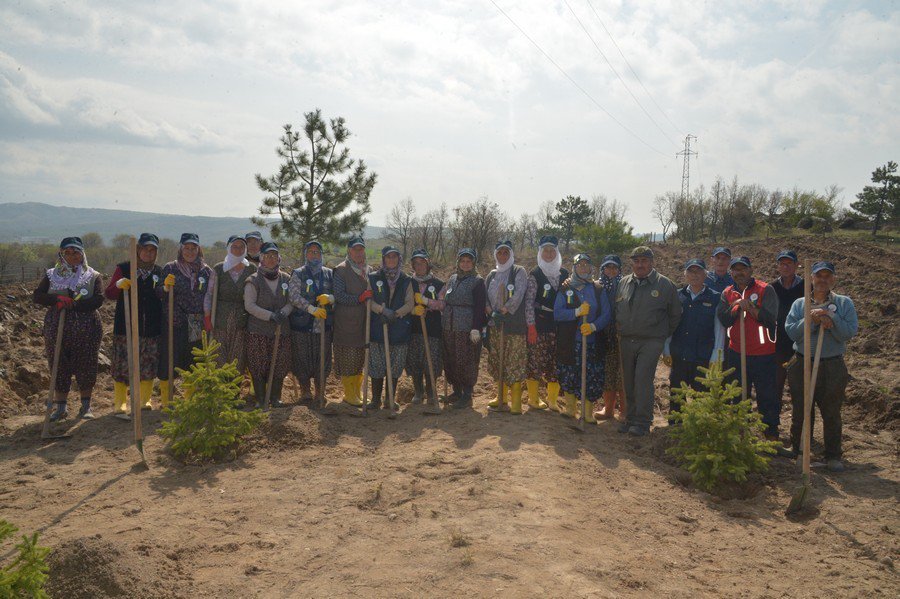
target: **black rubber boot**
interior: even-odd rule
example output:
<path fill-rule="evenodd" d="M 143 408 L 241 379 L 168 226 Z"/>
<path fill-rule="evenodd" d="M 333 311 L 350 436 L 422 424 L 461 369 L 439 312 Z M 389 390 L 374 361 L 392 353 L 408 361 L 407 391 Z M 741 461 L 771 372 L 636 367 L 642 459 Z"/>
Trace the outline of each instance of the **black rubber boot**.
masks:
<path fill-rule="evenodd" d="M 285 407 L 281 400 L 281 397 L 283 385 L 283 378 L 279 381 L 273 381 L 271 393 L 270 398 L 270 407 L 275 408 L 280 408 Z"/>
<path fill-rule="evenodd" d="M 414 388 L 414 396 L 412 400 L 412 404 L 420 404 L 427 399 L 424 387 L 421 373 L 411 375 Z"/>
<path fill-rule="evenodd" d="M 463 387 L 460 392 L 460 399 L 453 403 L 453 409 L 467 409 L 472 408 L 472 388 L 467 387 Z"/>
<path fill-rule="evenodd" d="M 382 394 L 384 383 L 384 378 L 377 379 L 373 378 L 371 379 L 372 385 L 372 401 L 370 407 L 372 409 L 380 409 L 382 406 Z"/>
<path fill-rule="evenodd" d="M 91 410 L 91 397 L 82 397 L 81 400 L 81 407 L 79 410 L 78 417 L 84 419 L 93 419 L 94 416 Z"/>
<path fill-rule="evenodd" d="M 266 380 L 259 377 L 252 377 L 253 389 L 256 400 L 256 407 L 264 411 L 268 410 L 268 407 L 265 403 L 265 398 Z"/>

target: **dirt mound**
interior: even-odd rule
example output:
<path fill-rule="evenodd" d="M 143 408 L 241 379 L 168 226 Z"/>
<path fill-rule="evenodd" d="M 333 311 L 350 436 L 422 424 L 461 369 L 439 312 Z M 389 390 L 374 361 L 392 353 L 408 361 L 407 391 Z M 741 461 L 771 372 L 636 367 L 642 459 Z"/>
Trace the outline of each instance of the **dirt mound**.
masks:
<path fill-rule="evenodd" d="M 166 599 L 184 596 L 185 592 L 177 566 L 170 565 L 169 560 L 154 559 L 149 547 L 141 546 L 134 550 L 116 545 L 97 536 L 72 539 L 54 549 L 49 558 L 50 572 L 46 589 L 52 597 L 81 598 L 99 599 L 109 597 L 142 597 L 156 599 Z"/>
<path fill-rule="evenodd" d="M 251 450 L 266 449 L 291 449 L 300 448 L 316 445 L 327 445 L 335 443 L 339 435 L 340 423 L 339 419 L 320 415 L 304 406 L 293 405 L 286 409 L 278 409 L 270 411 L 269 416 L 257 432 L 248 439 L 248 446 Z"/>

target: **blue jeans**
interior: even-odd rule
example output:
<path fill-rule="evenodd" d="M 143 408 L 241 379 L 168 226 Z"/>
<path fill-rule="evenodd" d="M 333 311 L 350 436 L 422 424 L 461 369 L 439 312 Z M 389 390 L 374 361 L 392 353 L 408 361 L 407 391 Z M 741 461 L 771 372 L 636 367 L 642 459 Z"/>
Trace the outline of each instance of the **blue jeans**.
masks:
<path fill-rule="evenodd" d="M 751 390 L 755 391 L 757 410 L 761 413 L 763 423 L 767 426 L 766 435 L 777 435 L 780 421 L 781 401 L 776 392 L 776 360 L 774 354 L 758 356 L 747 356 L 747 395 L 749 399 Z M 727 378 L 728 382 L 736 380 L 740 383 L 741 374 L 740 369 L 740 353 L 728 348 L 725 353 L 723 369 L 735 368 L 734 373 Z"/>

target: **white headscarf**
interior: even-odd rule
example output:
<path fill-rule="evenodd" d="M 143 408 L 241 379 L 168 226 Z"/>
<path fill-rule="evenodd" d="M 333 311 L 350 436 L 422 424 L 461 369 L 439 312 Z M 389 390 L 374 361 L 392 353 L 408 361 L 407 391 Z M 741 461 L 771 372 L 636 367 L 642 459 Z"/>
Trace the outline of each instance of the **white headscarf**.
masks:
<path fill-rule="evenodd" d="M 224 272 L 228 272 L 238 264 L 242 262 L 245 267 L 250 265 L 246 257 L 247 253 L 246 242 L 240 239 L 236 239 L 228 247 L 226 256 L 224 261 L 223 270 Z M 231 246 L 238 241 L 244 242 L 244 253 L 240 256 L 235 256 L 231 251 Z"/>
<path fill-rule="evenodd" d="M 494 250 L 495 266 L 497 273 L 502 273 L 507 271 L 513 266 L 515 261 L 515 257 L 513 249 L 506 246 L 502 246 Z M 502 248 L 507 248 L 509 251 L 509 258 L 505 263 L 501 265 L 497 260 L 497 252 Z"/>
<path fill-rule="evenodd" d="M 541 270 L 548 280 L 551 286 L 555 289 L 558 287 L 562 261 L 561 254 L 556 245 L 547 243 L 538 248 L 537 257 L 537 262 Z M 542 248 L 549 245 L 553 247 L 557 253 L 553 261 L 547 262 L 542 257 Z"/>

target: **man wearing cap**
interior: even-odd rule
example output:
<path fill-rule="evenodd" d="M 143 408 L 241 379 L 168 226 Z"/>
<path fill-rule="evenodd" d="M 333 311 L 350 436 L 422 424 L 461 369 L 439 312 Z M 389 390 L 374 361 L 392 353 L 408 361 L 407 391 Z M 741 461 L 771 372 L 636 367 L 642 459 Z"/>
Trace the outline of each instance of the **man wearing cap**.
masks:
<path fill-rule="evenodd" d="M 653 420 L 654 402 L 654 378 L 657 364 L 667 338 L 671 336 L 679 324 L 682 309 L 677 289 L 670 279 L 658 273 L 653 266 L 653 252 L 649 247 L 640 246 L 631 251 L 632 274 L 623 277 L 619 285 L 616 300 L 616 321 L 620 339 L 620 347 L 627 407 L 626 419 L 619 428 L 619 432 L 641 437 L 649 431 Z"/>
<path fill-rule="evenodd" d="M 798 257 L 794 251 L 788 249 L 780 251 L 776 258 L 776 263 L 779 275 L 770 285 L 778 297 L 779 305 L 776 327 L 775 351 L 776 363 L 776 395 L 778 401 L 782 401 L 787 375 L 785 365 L 794 356 L 793 341 L 786 332 L 785 323 L 787 315 L 794 301 L 803 297 L 803 279 L 796 275 L 798 264 Z"/>
<path fill-rule="evenodd" d="M 344 390 L 344 401 L 355 406 L 362 406 L 362 376 L 367 336 L 365 328 L 367 307 L 366 301 L 374 297 L 369 285 L 370 268 L 366 262 L 366 251 L 364 239 L 357 236 L 349 239 L 347 258 L 336 267 L 333 273 L 335 302 L 334 311 L 334 334 L 333 338 L 334 368 L 337 375 L 341 377 Z"/>
<path fill-rule="evenodd" d="M 251 231 L 244 236 L 247 246 L 247 260 L 258 267 L 260 263 L 260 252 L 263 241 L 262 234 L 258 231 Z"/>
<path fill-rule="evenodd" d="M 556 373 L 556 325 L 553 312 L 556 296 L 561 284 L 568 278 L 569 272 L 562 267 L 562 258 L 558 248 L 558 238 L 549 234 L 540 239 L 537 255 L 537 266 L 529 273 L 525 298 L 525 316 L 527 327 L 527 378 L 528 404 L 530 409 L 545 409 L 549 406 L 554 410 L 558 410 L 557 400 L 561 388 Z M 541 402 L 538 393 L 539 384 L 542 379 L 547 384 L 547 403 Z"/>
<path fill-rule="evenodd" d="M 235 361 L 239 372 L 243 373 L 246 369 L 246 347 L 245 340 L 248 317 L 243 301 L 245 283 L 250 276 L 257 271 L 257 266 L 250 263 L 247 257 L 247 246 L 245 238 L 239 235 L 233 235 L 228 238 L 225 259 L 214 266 L 215 278 L 215 320 L 212 324 L 215 338 L 220 345 L 217 362 L 221 365 Z"/>
<path fill-rule="evenodd" d="M 719 321 L 728 329 L 729 344 L 725 354 L 723 369 L 735 368 L 728 380 L 741 380 L 741 336 L 745 341 L 747 372 L 747 394 L 749 398 L 751 388 L 755 390 L 757 408 L 766 427 L 766 439 L 777 441 L 781 407 L 775 391 L 775 346 L 774 339 L 778 307 L 778 297 L 768 284 L 752 276 L 752 264 L 747 256 L 732 258 L 730 271 L 735 283 L 723 291 L 717 310 Z M 744 329 L 740 329 L 740 314 L 743 310 L 744 316 Z"/>
<path fill-rule="evenodd" d="M 130 299 L 123 291 L 136 292 L 138 296 L 138 321 L 140 377 L 139 390 L 141 403 L 146 410 L 150 408 L 153 382 L 157 375 L 159 364 L 159 342 L 163 329 L 163 316 L 162 303 L 155 293 L 155 288 L 163 283 L 162 269 L 156 262 L 159 240 L 155 234 L 142 233 L 137 242 L 137 263 L 138 273 L 136 287 L 130 271 L 131 265 L 127 260 L 118 264 L 104 293 L 106 298 L 116 302 L 113 331 L 111 373 L 114 383 L 114 409 L 116 416 L 122 419 L 131 419 L 127 414 L 129 383 L 129 366 L 124 303 Z"/>
<path fill-rule="evenodd" d="M 849 376 L 843 357 L 847 343 L 858 333 L 858 319 L 854 304 L 850 297 L 833 293 L 835 282 L 835 267 L 833 263 L 821 261 L 812 266 L 811 345 L 812 350 L 818 345 L 818 335 L 824 335 L 814 390 L 813 403 L 819 407 L 823 422 L 826 467 L 833 472 L 843 472 L 841 439 L 842 431 L 841 411 Z M 804 413 L 803 359 L 793 361 L 788 371 L 788 382 L 792 399 L 791 443 L 795 454 L 800 452 Z M 794 350 L 802 357 L 805 301 L 802 297 L 793 303 L 786 319 L 785 328 L 787 333 L 794 342 Z M 813 418 L 814 410 L 808 416 Z M 814 430 L 810 421 L 810 431 Z"/>
<path fill-rule="evenodd" d="M 713 269 L 708 272 L 705 282 L 706 286 L 721 294 L 729 285 L 733 285 L 734 281 L 729 271 L 732 254 L 730 249 L 726 247 L 717 247 L 712 251 Z"/>
<path fill-rule="evenodd" d="M 304 245 L 304 264 L 292 272 L 289 284 L 289 296 L 294 309 L 289 318 L 291 332 L 292 362 L 292 372 L 296 376 L 301 388 L 301 401 L 312 400 L 311 381 L 316 380 L 316 395 L 324 398 L 324 380 L 320 380 L 320 369 L 322 357 L 320 353 L 321 337 L 324 326 L 325 342 L 325 353 L 324 360 L 326 381 L 332 367 L 332 332 L 334 320 L 333 270 L 323 265 L 323 245 L 314 239 Z"/>
<path fill-rule="evenodd" d="M 672 390 L 680 388 L 682 382 L 697 390 L 703 390 L 702 385 L 695 380 L 700 374 L 697 368 L 707 366 L 712 362 L 722 360 L 725 334 L 724 328 L 716 317 L 716 311 L 720 301 L 720 294 L 707 286 L 705 282 L 707 275 L 704 260 L 694 258 L 687 261 L 684 270 L 687 283 L 678 293 L 682 308 L 682 315 L 678 326 L 671 337 L 667 340 L 663 353 L 663 362 L 671 367 L 669 379 L 670 385 L 670 411 L 680 411 L 681 405 Z"/>
<path fill-rule="evenodd" d="M 405 367 L 408 375 L 413 379 L 414 395 L 412 402 L 416 404 L 433 397 L 436 392 L 432 387 L 432 382 L 429 376 L 424 344 L 428 343 L 433 369 L 432 375 L 437 379 L 443 369 L 441 314 L 445 303 L 439 298 L 445 283 L 433 274 L 429 256 L 425 248 L 413 249 L 411 260 L 415 306 L 413 310 L 413 330 L 410 338 Z M 423 336 L 421 329 L 421 316 L 425 317 L 426 331 Z"/>

